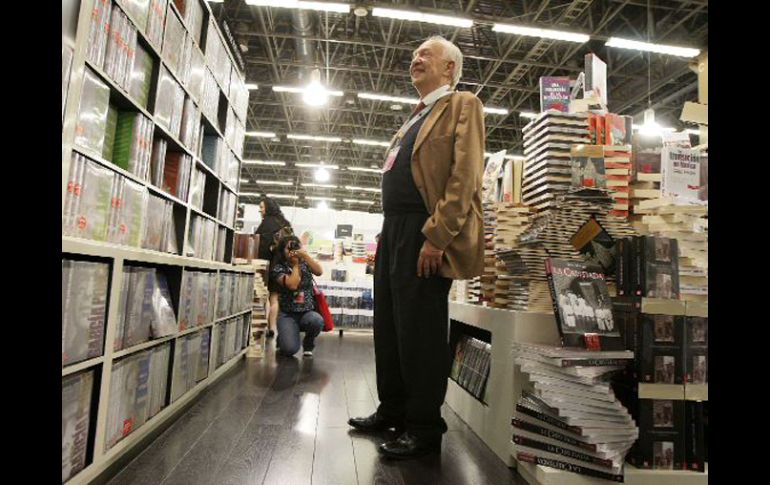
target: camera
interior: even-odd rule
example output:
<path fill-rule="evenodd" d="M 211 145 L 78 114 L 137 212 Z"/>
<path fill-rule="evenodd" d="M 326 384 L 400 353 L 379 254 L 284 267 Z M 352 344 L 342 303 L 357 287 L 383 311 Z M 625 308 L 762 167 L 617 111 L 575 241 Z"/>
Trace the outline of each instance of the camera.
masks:
<path fill-rule="evenodd" d="M 287 248 L 291 251 L 295 251 L 300 249 L 300 243 L 297 241 L 291 241 L 287 244 Z"/>

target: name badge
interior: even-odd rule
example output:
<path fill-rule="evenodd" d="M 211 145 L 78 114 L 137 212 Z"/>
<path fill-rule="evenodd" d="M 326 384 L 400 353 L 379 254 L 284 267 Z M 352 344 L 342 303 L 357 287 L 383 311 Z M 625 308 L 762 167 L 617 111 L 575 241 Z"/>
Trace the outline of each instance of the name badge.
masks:
<path fill-rule="evenodd" d="M 393 168 L 396 158 L 401 147 L 398 145 L 389 151 L 383 168 L 383 172 L 388 172 Z"/>

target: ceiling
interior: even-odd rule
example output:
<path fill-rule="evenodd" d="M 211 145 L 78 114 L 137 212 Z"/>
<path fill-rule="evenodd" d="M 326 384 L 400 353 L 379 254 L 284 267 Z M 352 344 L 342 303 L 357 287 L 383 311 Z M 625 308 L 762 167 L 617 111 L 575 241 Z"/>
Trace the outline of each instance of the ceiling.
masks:
<path fill-rule="evenodd" d="M 474 92 L 486 106 L 508 109 L 508 115 L 486 114 L 487 153 L 507 149 L 509 154 L 521 153 L 521 128 L 529 121 L 519 116 L 520 111 L 539 111 L 538 77 L 550 75 L 577 76 L 583 69 L 585 53 L 594 52 L 608 64 L 609 111 L 640 117 L 649 102 L 655 108 L 657 121 L 666 126 L 681 127 L 678 117 L 685 101 L 697 101 L 697 77 L 688 59 L 605 47 L 604 42 L 611 36 L 706 49 L 708 41 L 708 0 L 495 0 L 406 0 L 383 3 L 349 1 L 355 5 L 419 9 L 425 12 L 468 17 L 477 21 L 472 28 L 455 28 L 417 22 L 372 17 L 370 8 L 367 16 L 246 5 L 243 0 L 226 0 L 224 4 L 211 3 L 215 15 L 229 25 L 244 58 L 246 81 L 260 86 L 250 96 L 247 131 L 276 132 L 275 139 L 246 137 L 244 160 L 286 161 L 286 166 L 243 165 L 241 192 L 293 195 L 300 199 L 278 199 L 281 205 L 314 206 L 318 200 L 305 197 L 328 197 L 331 208 L 368 211 L 380 211 L 380 194 L 359 188 L 379 186 L 379 174 L 344 169 L 348 167 L 378 167 L 382 164 L 385 147 L 353 144 L 346 139 L 361 138 L 387 142 L 412 110 L 411 104 L 394 111 L 391 102 L 360 99 L 355 94 L 364 92 L 416 98 L 408 73 L 412 51 L 431 35 L 442 35 L 456 43 L 464 54 L 464 70 L 458 89 Z M 581 44 L 492 32 L 491 24 L 498 21 L 591 34 L 591 41 Z M 299 94 L 273 92 L 272 86 L 295 86 L 308 83 L 311 69 L 320 68 L 322 81 L 329 89 L 344 91 L 342 97 L 330 97 L 327 105 L 319 108 L 307 107 Z M 295 162 L 316 163 L 320 161 L 341 167 L 331 171 L 331 188 L 304 187 L 303 183 L 314 183 L 312 169 L 295 167 Z M 320 142 L 286 139 L 287 133 L 343 137 L 342 143 Z M 257 181 L 289 181 L 293 185 L 268 185 Z M 257 202 L 257 197 L 241 197 L 243 202 Z M 346 202 L 342 200 L 365 200 L 367 204 Z"/>

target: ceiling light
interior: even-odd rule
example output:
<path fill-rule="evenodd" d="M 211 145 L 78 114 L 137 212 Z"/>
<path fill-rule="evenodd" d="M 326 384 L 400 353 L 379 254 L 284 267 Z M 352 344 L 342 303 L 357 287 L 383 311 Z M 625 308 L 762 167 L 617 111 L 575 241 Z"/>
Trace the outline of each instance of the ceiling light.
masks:
<path fill-rule="evenodd" d="M 320 167 L 315 171 L 314 175 L 314 179 L 318 182 L 325 182 L 329 181 L 331 176 L 329 172 L 326 168 Z"/>
<path fill-rule="evenodd" d="M 272 132 L 256 131 L 245 132 L 245 136 L 251 137 L 272 138 L 276 137 L 276 134 Z"/>
<path fill-rule="evenodd" d="M 322 136 L 317 136 L 298 134 L 290 134 L 286 136 L 288 139 L 303 140 L 312 141 L 335 142 L 342 142 L 342 138 L 338 137 Z"/>
<path fill-rule="evenodd" d="M 295 200 L 299 199 L 299 196 L 295 195 L 287 194 L 271 194 L 269 193 L 265 196 L 272 198 L 276 198 L 291 199 Z"/>
<path fill-rule="evenodd" d="M 374 173 L 382 173 L 382 170 L 378 168 L 374 168 L 354 167 L 347 167 L 348 170 L 353 171 L 367 172 Z"/>
<path fill-rule="evenodd" d="M 327 103 L 329 95 L 327 90 L 321 83 L 321 75 L 319 69 L 314 69 L 311 73 L 311 81 L 305 89 L 303 95 L 303 101 L 310 106 L 320 106 Z"/>
<path fill-rule="evenodd" d="M 248 83 L 244 86 L 249 90 L 258 90 L 258 85 L 253 83 Z"/>
<path fill-rule="evenodd" d="M 376 17 L 393 18 L 391 19 L 414 21 L 463 28 L 470 28 L 473 24 L 473 20 L 456 17 L 423 13 L 415 11 L 389 9 L 385 8 L 376 7 L 372 9 L 372 15 Z"/>
<path fill-rule="evenodd" d="M 242 192 L 237 195 L 240 197 L 259 197 L 263 194 L 260 193 L 252 192 Z"/>
<path fill-rule="evenodd" d="M 390 146 L 390 142 L 381 141 L 364 139 L 354 139 L 351 141 L 355 144 L 366 145 L 377 146 L 388 147 Z"/>
<path fill-rule="evenodd" d="M 400 104 L 395 103 L 390 105 L 390 109 L 394 111 L 399 111 L 403 109 L 403 106 Z"/>
<path fill-rule="evenodd" d="M 413 98 L 400 97 L 370 93 L 357 93 L 357 96 L 362 99 L 367 99 L 372 100 L 393 102 L 395 103 L 412 104 L 416 105 L 419 103 L 419 99 Z"/>
<path fill-rule="evenodd" d="M 381 188 L 365 187 L 349 186 L 345 186 L 346 189 L 350 191 L 365 191 L 370 192 L 379 193 L 381 192 Z"/>
<path fill-rule="evenodd" d="M 507 109 L 498 108 L 484 107 L 483 110 L 486 113 L 502 115 L 506 115 L 509 113 Z"/>
<path fill-rule="evenodd" d="M 519 116 L 523 118 L 533 119 L 538 117 L 538 113 L 523 111 L 519 113 Z"/>
<path fill-rule="evenodd" d="M 269 185 L 290 186 L 294 184 L 291 182 L 282 181 L 260 180 L 256 180 L 256 184 Z"/>
<path fill-rule="evenodd" d="M 370 200 L 350 199 L 343 199 L 344 202 L 351 203 L 357 203 L 370 205 L 374 203 L 374 201 Z"/>
<path fill-rule="evenodd" d="M 250 181 L 248 179 L 242 178 L 240 180 L 241 183 L 250 183 Z"/>
<path fill-rule="evenodd" d="M 364 7 L 363 6 L 359 6 L 355 8 L 353 12 L 356 16 L 360 17 L 364 17 L 368 14 L 368 10 Z"/>
<path fill-rule="evenodd" d="M 328 203 L 324 201 L 320 201 L 317 205 L 316 207 L 318 210 L 325 211 L 329 209 Z"/>
<path fill-rule="evenodd" d="M 322 168 L 333 170 L 337 170 L 339 167 L 336 165 L 328 165 L 321 163 L 296 163 L 294 164 L 298 167 L 305 168 L 319 168 L 324 167 Z"/>
<path fill-rule="evenodd" d="M 308 183 L 304 183 L 300 185 L 304 186 L 302 187 L 317 188 L 321 188 L 334 189 L 338 188 L 338 186 L 331 184 L 324 184 Z"/>
<path fill-rule="evenodd" d="M 492 31 L 519 35 L 544 38 L 581 43 L 584 43 L 590 40 L 590 36 L 585 34 L 555 30 L 529 27 L 520 26 L 508 24 L 494 23 Z"/>
<path fill-rule="evenodd" d="M 245 165 L 251 165 L 274 166 L 285 166 L 287 162 L 279 161 L 274 161 L 252 160 L 244 160 L 243 163 Z"/>
<path fill-rule="evenodd" d="M 684 57 L 697 57 L 700 53 L 700 49 L 689 48 L 658 44 L 631 40 L 614 37 L 612 37 L 606 42 L 605 46 L 657 53 L 662 54 Z"/>
<path fill-rule="evenodd" d="M 311 196 L 306 196 L 305 198 L 309 200 L 328 201 L 334 201 L 336 200 L 332 197 Z"/>
<path fill-rule="evenodd" d="M 245 0 L 246 5 L 303 9 L 341 13 L 348 13 L 350 10 L 350 4 L 325 2 L 294 0 Z"/>
<path fill-rule="evenodd" d="M 273 86 L 272 89 L 275 92 L 285 92 L 297 94 L 304 94 L 307 88 L 298 87 L 290 86 Z M 324 92 L 328 95 L 333 96 L 340 97 L 344 95 L 344 91 L 332 90 L 327 90 Z"/>

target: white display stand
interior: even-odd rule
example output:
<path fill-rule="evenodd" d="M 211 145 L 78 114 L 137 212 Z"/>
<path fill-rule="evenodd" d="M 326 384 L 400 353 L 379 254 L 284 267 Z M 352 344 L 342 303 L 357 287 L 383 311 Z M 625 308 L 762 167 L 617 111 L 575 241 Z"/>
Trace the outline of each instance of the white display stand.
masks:
<path fill-rule="evenodd" d="M 449 301 L 449 318 L 488 331 L 492 334 L 490 371 L 486 396 L 487 405 L 483 404 L 453 381 L 449 379 L 446 402 L 458 415 L 507 466 L 515 466 L 510 447 L 513 429 L 511 423 L 517 396 L 521 388 L 521 382 L 513 373 L 514 368 L 512 346 L 516 342 L 555 344 L 559 342 L 557 329 L 553 315 L 548 314 L 511 311 Z"/>

